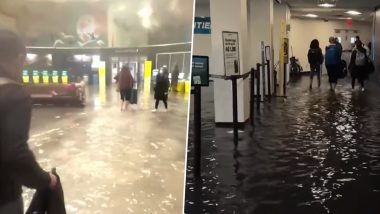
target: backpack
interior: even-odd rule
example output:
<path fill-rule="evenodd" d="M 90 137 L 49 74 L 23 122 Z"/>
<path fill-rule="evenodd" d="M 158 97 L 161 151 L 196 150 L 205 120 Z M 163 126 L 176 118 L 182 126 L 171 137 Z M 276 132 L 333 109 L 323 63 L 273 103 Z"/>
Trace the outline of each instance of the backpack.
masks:
<path fill-rule="evenodd" d="M 314 65 L 322 63 L 321 62 L 321 53 L 319 49 L 310 49 L 308 55 L 308 59 L 310 64 Z"/>
<path fill-rule="evenodd" d="M 365 66 L 367 63 L 367 58 L 366 53 L 360 52 L 362 51 L 357 50 L 356 53 L 355 65 L 358 66 Z"/>
<path fill-rule="evenodd" d="M 341 63 L 339 57 L 339 48 L 335 45 L 331 45 L 326 47 L 325 59 L 326 65 L 337 65 Z"/>

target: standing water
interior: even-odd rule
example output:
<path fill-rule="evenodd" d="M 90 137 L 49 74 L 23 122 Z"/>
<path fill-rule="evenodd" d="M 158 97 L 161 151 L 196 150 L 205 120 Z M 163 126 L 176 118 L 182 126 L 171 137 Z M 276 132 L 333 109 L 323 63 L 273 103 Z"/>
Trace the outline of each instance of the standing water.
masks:
<path fill-rule="evenodd" d="M 225 128 L 216 128 L 214 124 L 213 94 L 203 94 L 202 147 L 202 179 L 195 179 L 192 173 L 193 160 L 192 129 L 189 134 L 189 142 L 185 213 L 238 213 L 271 214 L 369 214 L 380 213 L 380 154 L 380 99 L 379 88 L 371 84 L 366 92 L 352 91 L 348 83 L 344 81 L 334 94 L 326 88 L 308 90 L 308 77 L 291 84 L 287 100 L 277 99 L 270 104 L 266 103 L 255 116 L 255 128 L 247 127 L 237 148 L 233 146 L 232 135 L 227 133 L 231 129 Z"/>

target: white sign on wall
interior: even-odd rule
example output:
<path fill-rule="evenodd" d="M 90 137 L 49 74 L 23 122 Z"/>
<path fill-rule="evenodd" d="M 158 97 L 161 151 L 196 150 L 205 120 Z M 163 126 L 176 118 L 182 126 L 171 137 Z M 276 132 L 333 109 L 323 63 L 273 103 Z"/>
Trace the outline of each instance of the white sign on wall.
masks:
<path fill-rule="evenodd" d="M 231 32 L 223 31 L 222 34 L 223 40 L 223 44 L 224 52 L 223 50 L 224 55 L 225 75 L 228 76 L 235 75 L 239 75 L 240 73 L 240 69 L 239 50 L 239 41 L 238 32 Z"/>

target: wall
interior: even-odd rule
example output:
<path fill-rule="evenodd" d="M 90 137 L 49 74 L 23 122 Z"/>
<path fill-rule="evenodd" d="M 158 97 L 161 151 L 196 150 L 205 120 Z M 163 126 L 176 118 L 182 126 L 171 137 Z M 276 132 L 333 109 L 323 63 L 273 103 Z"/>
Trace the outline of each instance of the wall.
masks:
<path fill-rule="evenodd" d="M 110 5 L 108 10 L 109 42 L 109 46 L 118 47 L 132 47 L 148 45 L 154 45 L 191 42 L 192 34 L 193 12 L 194 0 L 130 0 L 126 1 L 115 1 Z M 151 12 L 150 16 L 145 18 L 139 16 L 142 14 L 148 14 Z"/>
<path fill-rule="evenodd" d="M 193 54 L 195 55 L 199 55 L 210 56 L 211 52 L 211 34 L 194 34 L 193 43 Z M 201 3 L 203 4 L 196 3 L 200 1 L 196 1 L 195 12 L 195 16 L 197 17 L 202 16 L 206 17 L 210 17 L 210 7 L 209 3 Z M 213 31 L 212 24 L 213 26 L 213 21 L 211 17 L 211 32 Z"/>
<path fill-rule="evenodd" d="M 354 21 L 352 27 L 346 27 L 344 20 L 324 22 L 323 20 L 302 19 L 298 18 L 291 18 L 290 43 L 290 47 L 292 47 L 294 56 L 300 60 L 301 65 L 305 71 L 309 71 L 309 66 L 307 58 L 307 55 L 311 40 L 318 39 L 323 52 L 324 52 L 324 48 L 328 43 L 328 38 L 335 35 L 335 29 L 351 29 L 358 30 L 362 41 L 367 44 L 371 40 L 372 36 L 372 23 L 368 22 L 364 22 Z M 290 56 L 292 53 L 290 49 Z"/>
<path fill-rule="evenodd" d="M 0 28 L 5 29 L 9 29 L 13 31 L 17 31 L 17 26 L 16 21 L 15 19 L 5 15 L 1 13 L 0 14 Z"/>

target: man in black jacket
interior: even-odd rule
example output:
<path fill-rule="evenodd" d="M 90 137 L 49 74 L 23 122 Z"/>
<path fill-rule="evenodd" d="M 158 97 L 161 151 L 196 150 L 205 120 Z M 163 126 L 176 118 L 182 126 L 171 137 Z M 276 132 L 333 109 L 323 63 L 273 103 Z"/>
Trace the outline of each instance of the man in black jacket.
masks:
<path fill-rule="evenodd" d="M 6 30 L 0 30 L 0 214 L 19 214 L 23 213 L 23 204 L 21 195 L 22 191 L 21 186 L 26 186 L 30 188 L 40 189 L 48 187 L 55 188 L 57 181 L 56 176 L 41 169 L 34 156 L 27 144 L 29 132 L 31 116 L 31 99 L 20 83 L 21 73 L 24 63 L 26 55 L 26 50 L 24 45 L 20 38 L 15 34 Z"/>

